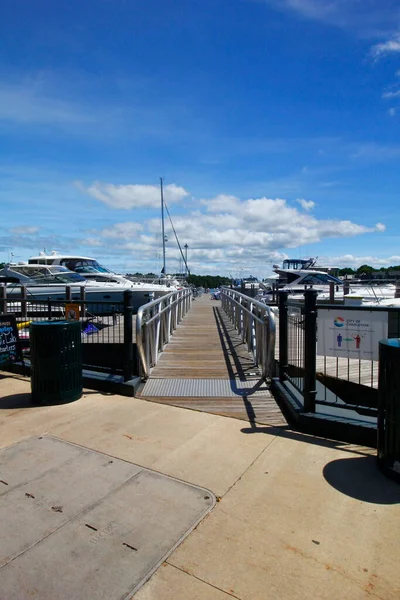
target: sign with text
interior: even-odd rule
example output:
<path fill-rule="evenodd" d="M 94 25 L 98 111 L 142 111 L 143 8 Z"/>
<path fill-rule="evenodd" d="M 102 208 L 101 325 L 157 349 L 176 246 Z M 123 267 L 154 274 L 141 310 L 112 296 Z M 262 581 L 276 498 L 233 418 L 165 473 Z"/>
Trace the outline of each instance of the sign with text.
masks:
<path fill-rule="evenodd" d="M 73 304 L 69 303 L 71 304 L 66 304 L 65 310 L 66 318 L 67 320 L 71 321 L 75 321 L 79 320 L 80 316 L 80 308 L 79 304 Z"/>
<path fill-rule="evenodd" d="M 21 359 L 21 353 L 15 315 L 2 315 L 0 318 L 0 367 L 19 360 Z"/>
<path fill-rule="evenodd" d="M 379 341 L 388 337 L 388 313 L 383 311 L 343 310 L 339 308 L 318 310 L 318 332 L 317 353 L 320 355 L 349 358 L 368 360 L 379 360 Z"/>

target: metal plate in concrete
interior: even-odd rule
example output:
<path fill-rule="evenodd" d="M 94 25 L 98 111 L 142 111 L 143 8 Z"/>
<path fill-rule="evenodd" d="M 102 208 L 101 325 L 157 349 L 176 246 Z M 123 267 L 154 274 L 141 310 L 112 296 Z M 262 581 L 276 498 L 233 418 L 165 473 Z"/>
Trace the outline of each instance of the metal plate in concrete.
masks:
<path fill-rule="evenodd" d="M 141 393 L 142 397 L 221 397 L 225 398 L 243 396 L 264 396 L 269 393 L 269 389 L 266 383 L 262 380 L 255 378 L 253 380 L 243 381 L 233 379 L 229 380 L 213 379 L 149 379 L 146 383 Z"/>
<path fill-rule="evenodd" d="M 38 478 L 42 475 L 55 469 L 61 468 L 72 459 L 82 456 L 86 451 L 76 446 L 59 442 L 55 439 L 47 437 L 40 437 L 34 443 L 32 438 L 22 441 L 15 445 L 6 448 L 1 451 L 0 474 L 0 495 L 9 492 L 16 487 Z"/>
<path fill-rule="evenodd" d="M 7 466 L 11 486 L 2 486 L 11 489 L 0 496 L 0 567 L 28 548 L 50 534 L 115 489 L 140 471 L 140 467 L 123 461 L 116 461 L 107 456 L 55 439 L 43 437 L 30 439 L 0 452 L 0 464 Z M 48 451 L 52 447 L 52 459 L 48 459 Z M 22 477 L 18 476 L 18 466 L 21 465 Z M 13 486 L 11 482 L 19 480 L 21 484 Z M 15 475 L 10 472 L 11 466 Z"/>
<path fill-rule="evenodd" d="M 0 584 L 1 596 L 10 600 L 22 600 L 34 597 L 44 600 L 67 597 L 77 600 L 116 600 L 126 598 L 136 591 L 173 549 L 213 506 L 216 498 L 208 491 L 141 468 L 136 465 L 50 438 L 43 438 L 46 444 L 53 444 L 54 454 L 76 450 L 79 455 L 36 477 L 37 468 L 35 450 L 43 440 L 31 439 L 26 461 L 32 465 L 33 479 L 5 493 L 0 499 L 0 543 L 3 565 L 0 569 Z M 0 451 L 1 464 L 7 463 L 7 453 L 11 454 L 15 465 L 19 445 L 25 453 L 29 445 L 28 441 Z"/>

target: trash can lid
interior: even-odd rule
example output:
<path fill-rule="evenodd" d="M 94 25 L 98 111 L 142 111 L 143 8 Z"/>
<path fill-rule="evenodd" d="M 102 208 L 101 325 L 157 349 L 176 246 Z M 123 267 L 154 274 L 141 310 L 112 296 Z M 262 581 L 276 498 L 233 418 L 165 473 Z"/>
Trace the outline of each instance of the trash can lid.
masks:
<path fill-rule="evenodd" d="M 73 321 L 61 320 L 59 321 L 37 321 L 31 322 L 31 324 L 30 325 L 35 327 L 38 326 L 53 326 L 51 327 L 58 326 L 75 325 L 75 324 L 80 322 L 78 321 Z"/>
<path fill-rule="evenodd" d="M 391 338 L 389 339 L 384 339 L 379 342 L 379 344 L 396 348 L 400 348 L 400 338 Z"/>

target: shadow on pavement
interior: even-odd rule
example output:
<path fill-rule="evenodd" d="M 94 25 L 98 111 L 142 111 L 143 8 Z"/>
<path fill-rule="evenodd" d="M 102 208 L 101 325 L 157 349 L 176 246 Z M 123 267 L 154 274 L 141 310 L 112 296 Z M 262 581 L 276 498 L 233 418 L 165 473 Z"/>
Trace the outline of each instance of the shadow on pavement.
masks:
<path fill-rule="evenodd" d="M 0 398 L 0 410 L 5 409 L 30 408 L 40 406 L 32 403 L 31 398 L 31 393 L 16 393 L 18 394 L 13 394 Z"/>
<path fill-rule="evenodd" d="M 328 448 L 336 449 L 342 451 L 369 457 L 374 450 L 343 441 L 337 441 L 299 432 L 291 429 L 290 426 L 283 427 L 279 426 L 270 426 L 258 425 L 256 423 L 251 427 L 246 427 L 241 429 L 241 432 L 245 434 L 265 434 L 274 435 L 301 442 Z"/>
<path fill-rule="evenodd" d="M 324 478 L 329 484 L 340 492 L 346 495 L 365 502 L 377 504 L 395 504 L 400 503 L 400 486 L 381 473 L 378 467 L 376 457 L 370 456 L 345 458 L 335 460 L 330 462 L 324 467 L 323 472 Z"/>

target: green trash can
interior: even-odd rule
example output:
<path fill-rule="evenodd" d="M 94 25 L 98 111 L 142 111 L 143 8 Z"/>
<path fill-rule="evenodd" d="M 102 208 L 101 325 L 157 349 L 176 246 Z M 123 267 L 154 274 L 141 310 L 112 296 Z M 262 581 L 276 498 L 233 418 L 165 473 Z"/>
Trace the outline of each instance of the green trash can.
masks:
<path fill-rule="evenodd" d="M 81 337 L 81 325 L 79 321 L 47 321 L 31 323 L 30 328 L 31 362 L 31 380 L 32 402 L 39 404 L 50 404 L 68 402 L 79 399 L 82 394 L 82 360 Z"/>
<path fill-rule="evenodd" d="M 400 339 L 395 338 L 380 341 L 379 346 L 379 362 L 378 429 L 378 463 L 381 470 L 390 477 L 400 482 Z"/>

